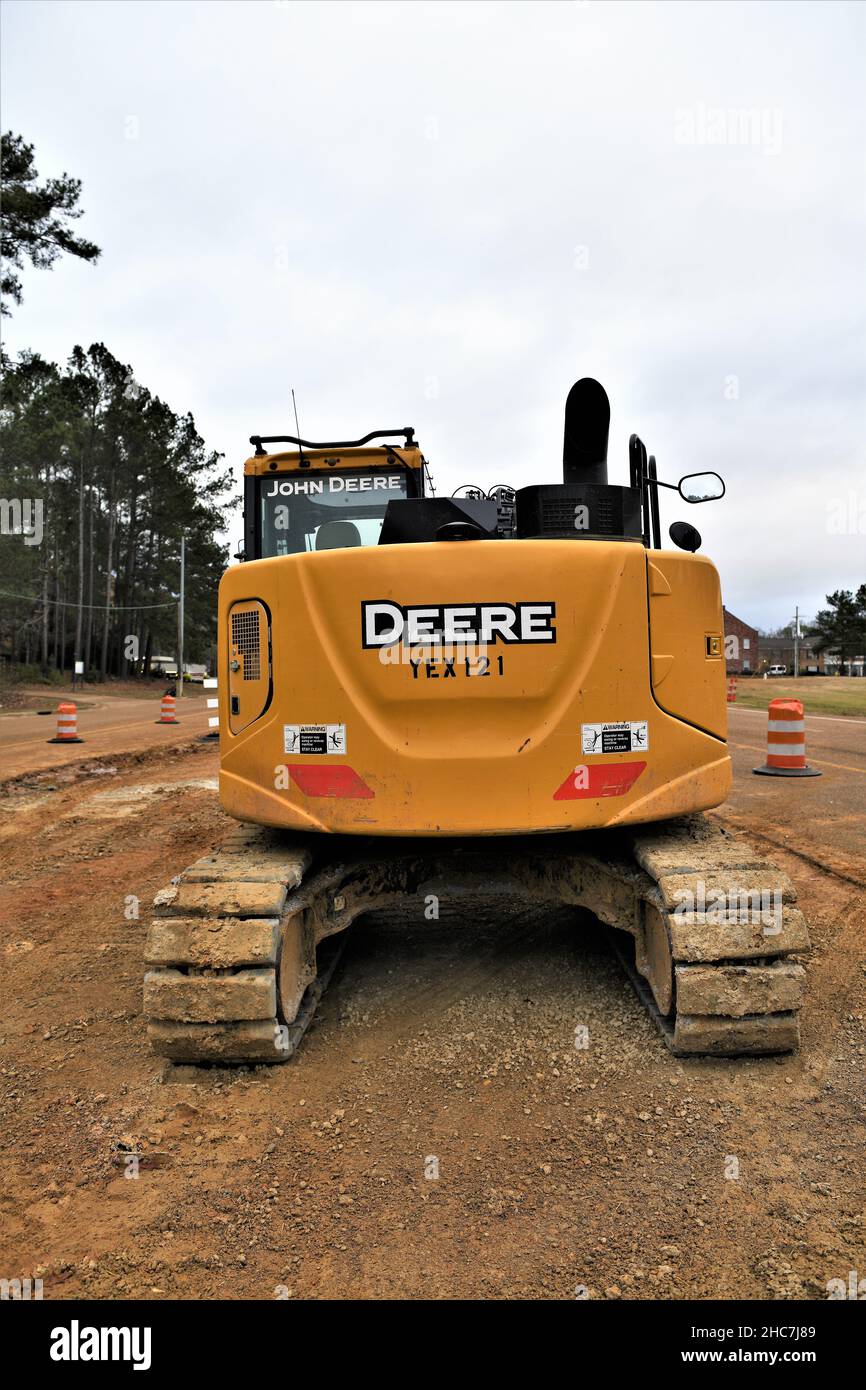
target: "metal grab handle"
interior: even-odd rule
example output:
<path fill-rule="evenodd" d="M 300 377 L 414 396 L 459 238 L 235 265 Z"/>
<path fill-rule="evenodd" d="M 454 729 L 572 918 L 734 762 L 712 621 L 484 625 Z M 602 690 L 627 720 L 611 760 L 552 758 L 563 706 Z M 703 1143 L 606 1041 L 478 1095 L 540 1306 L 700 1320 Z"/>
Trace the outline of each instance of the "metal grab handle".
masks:
<path fill-rule="evenodd" d="M 406 448 L 415 447 L 414 427 L 404 427 L 400 429 L 374 431 L 357 440 L 351 441 L 337 441 L 317 443 L 290 436 L 250 436 L 249 442 L 255 446 L 255 456 L 266 456 L 267 451 L 261 445 L 272 443 L 292 443 L 304 448 L 316 450 L 360 447 L 374 439 L 403 436 Z"/>

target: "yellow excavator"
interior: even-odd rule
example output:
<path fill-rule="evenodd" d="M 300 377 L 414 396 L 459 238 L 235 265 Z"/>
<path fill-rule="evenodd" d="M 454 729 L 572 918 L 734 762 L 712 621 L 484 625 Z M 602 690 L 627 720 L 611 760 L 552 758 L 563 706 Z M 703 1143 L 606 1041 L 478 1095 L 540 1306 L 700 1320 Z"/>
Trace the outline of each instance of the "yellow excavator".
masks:
<path fill-rule="evenodd" d="M 245 465 L 243 555 L 222 577 L 219 596 L 220 798 L 239 825 L 157 896 L 146 947 L 145 1012 L 154 1051 L 179 1063 L 282 1062 L 293 1054 L 336 964 L 345 932 L 362 915 L 398 912 L 424 920 L 446 911 L 493 921 L 520 912 L 585 908 L 615 930 L 624 964 L 673 1053 L 760 1054 L 796 1048 L 804 972 L 794 957 L 808 947 L 807 928 L 787 876 L 700 813 L 723 802 L 730 788 L 723 619 L 718 575 L 694 526 L 680 520 L 669 528 L 674 548 L 662 549 L 658 498 L 663 487 L 692 505 L 724 495 L 722 478 L 703 472 L 666 484 L 637 434 L 630 438 L 628 487 L 607 482 L 610 406 L 602 385 L 586 377 L 566 397 L 562 482 L 435 495 L 414 430 L 375 431 L 356 441 L 314 443 L 292 436 L 250 438 L 256 449 Z"/>

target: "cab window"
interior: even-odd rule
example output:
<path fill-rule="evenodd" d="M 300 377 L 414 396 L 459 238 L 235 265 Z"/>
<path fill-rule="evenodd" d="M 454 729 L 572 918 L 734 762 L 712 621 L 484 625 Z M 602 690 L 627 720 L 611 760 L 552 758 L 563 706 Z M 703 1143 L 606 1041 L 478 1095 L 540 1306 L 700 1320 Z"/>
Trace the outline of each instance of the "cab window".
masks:
<path fill-rule="evenodd" d="M 260 481 L 261 556 L 266 557 L 377 544 L 388 501 L 407 498 L 407 476 L 398 470 L 332 470 L 325 472 L 267 476 Z"/>

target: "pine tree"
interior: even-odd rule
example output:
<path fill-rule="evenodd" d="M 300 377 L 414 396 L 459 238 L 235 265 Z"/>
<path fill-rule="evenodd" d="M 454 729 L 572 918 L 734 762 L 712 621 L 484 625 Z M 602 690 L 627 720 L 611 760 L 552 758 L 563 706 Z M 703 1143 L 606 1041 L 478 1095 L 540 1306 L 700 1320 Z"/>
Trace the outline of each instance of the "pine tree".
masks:
<path fill-rule="evenodd" d="M 78 207 L 82 182 L 65 174 L 39 184 L 34 161 L 34 146 L 26 143 L 21 136 L 6 132 L 0 140 L 0 163 L 3 181 L 3 215 L 0 236 L 0 255 L 4 264 L 0 281 L 0 293 L 4 301 L 22 302 L 21 281 L 15 270 L 22 269 L 25 259 L 38 268 L 51 268 L 56 260 L 65 253 L 88 262 L 97 261 L 101 249 L 89 240 L 75 236 L 68 224 L 82 216 L 83 210 Z M 1 303 L 0 312 L 7 315 L 11 312 L 6 303 Z"/>

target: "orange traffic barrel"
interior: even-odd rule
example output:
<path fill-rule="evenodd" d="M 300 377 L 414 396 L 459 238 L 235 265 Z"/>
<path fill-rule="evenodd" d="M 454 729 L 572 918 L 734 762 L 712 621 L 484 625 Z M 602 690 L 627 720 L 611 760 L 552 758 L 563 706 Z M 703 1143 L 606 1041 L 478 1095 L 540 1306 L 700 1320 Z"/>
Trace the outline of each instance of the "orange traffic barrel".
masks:
<path fill-rule="evenodd" d="M 85 741 L 77 735 L 77 706 L 73 703 L 61 703 L 57 709 L 57 728 L 55 737 L 49 740 L 50 743 L 81 743 Z"/>
<path fill-rule="evenodd" d="M 809 766 L 806 761 L 804 706 L 799 700 L 779 698 L 771 701 L 768 708 L 767 760 L 764 766 L 752 769 L 757 774 L 791 777 L 823 775 L 819 771 Z"/>
<path fill-rule="evenodd" d="M 732 703 L 736 702 L 737 690 L 737 682 L 736 677 L 729 677 L 727 684 L 727 702 Z"/>
<path fill-rule="evenodd" d="M 176 700 L 174 696 L 166 694 L 162 697 L 160 718 L 156 722 L 159 724 L 177 724 L 180 722 L 176 717 L 175 711 L 176 707 Z"/>

